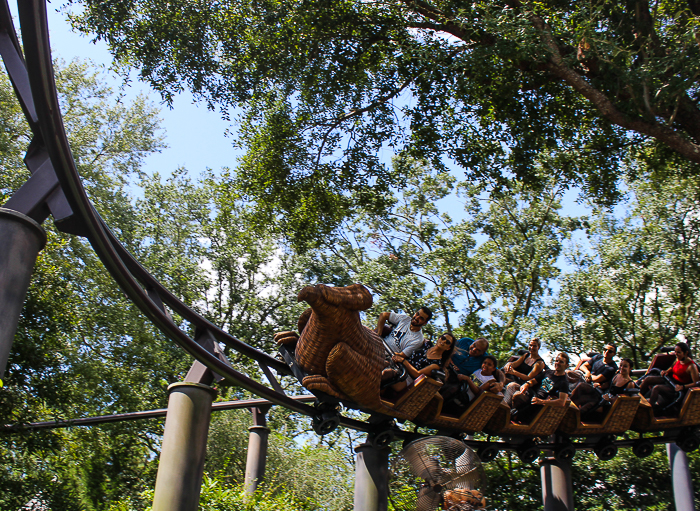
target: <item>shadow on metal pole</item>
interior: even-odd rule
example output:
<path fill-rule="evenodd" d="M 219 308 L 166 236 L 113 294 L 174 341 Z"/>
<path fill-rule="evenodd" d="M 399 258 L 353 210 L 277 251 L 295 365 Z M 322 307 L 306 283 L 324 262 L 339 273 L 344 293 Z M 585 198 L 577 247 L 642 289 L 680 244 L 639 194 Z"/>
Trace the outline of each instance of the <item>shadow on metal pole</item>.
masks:
<path fill-rule="evenodd" d="M 388 479 L 389 473 L 388 466 L 389 448 L 377 449 L 367 442 L 356 447 L 356 475 L 354 493 L 354 511 L 386 511 L 388 506 Z"/>
<path fill-rule="evenodd" d="M 20 314 L 22 310 L 29 285 L 33 268 L 38 254 L 46 244 L 46 234 L 43 228 L 35 221 L 26 215 L 10 209 L 0 208 L 0 312 L 0 369 L 0 380 L 3 378 L 16 331 Z"/>
<path fill-rule="evenodd" d="M 172 384 L 168 388 L 170 395 L 153 503 L 152 511 L 194 511 L 198 509 L 211 412 L 211 406 L 217 391 L 206 385 L 198 383 L 185 382 Z"/>
<path fill-rule="evenodd" d="M 544 511 L 574 511 L 573 494 L 573 489 L 571 473 L 571 463 L 569 460 L 565 461 L 559 461 L 552 456 L 542 457 L 540 464 Z"/>
<path fill-rule="evenodd" d="M 253 425 L 249 428 L 249 439 L 247 455 L 244 488 L 247 495 L 252 496 L 263 479 L 265 474 L 268 439 L 270 430 L 266 425 L 266 414 L 269 410 L 269 406 L 263 407 L 250 408 L 253 415 Z"/>
<path fill-rule="evenodd" d="M 676 511 L 695 511 L 694 499 L 692 481 L 687 455 L 674 443 L 667 443 L 667 450 L 675 504 Z"/>

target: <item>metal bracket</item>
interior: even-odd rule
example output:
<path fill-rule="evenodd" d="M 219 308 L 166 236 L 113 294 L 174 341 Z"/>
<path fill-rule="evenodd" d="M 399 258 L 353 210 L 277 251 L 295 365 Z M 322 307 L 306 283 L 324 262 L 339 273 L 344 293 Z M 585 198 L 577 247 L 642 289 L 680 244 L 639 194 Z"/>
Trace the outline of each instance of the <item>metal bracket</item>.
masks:
<path fill-rule="evenodd" d="M 196 359 L 185 377 L 185 382 L 194 382 L 209 385 L 214 381 L 218 382 L 224 379 L 221 375 L 213 371 L 197 360 Z M 213 354 L 220 360 L 230 366 L 231 364 L 221 349 L 219 344 L 209 330 L 205 329 L 197 329 L 194 340 L 207 351 Z"/>
<path fill-rule="evenodd" d="M 286 395 L 278 380 L 277 380 L 268 366 L 260 362 L 258 364 L 265 375 L 267 379 L 275 391 L 281 394 Z"/>

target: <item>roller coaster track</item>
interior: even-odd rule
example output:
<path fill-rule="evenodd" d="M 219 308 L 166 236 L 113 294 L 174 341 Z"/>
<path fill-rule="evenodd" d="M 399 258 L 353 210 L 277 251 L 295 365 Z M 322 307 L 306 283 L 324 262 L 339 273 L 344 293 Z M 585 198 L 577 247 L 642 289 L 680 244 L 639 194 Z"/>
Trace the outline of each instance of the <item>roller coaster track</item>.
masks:
<path fill-rule="evenodd" d="M 318 409 L 305 403 L 303 398 L 286 395 L 271 369 L 282 375 L 293 375 L 288 365 L 235 338 L 191 309 L 155 279 L 123 246 L 96 211 L 85 191 L 68 142 L 60 111 L 52 65 L 46 6 L 45 0 L 21 0 L 18 4 L 24 55 L 16 34 L 7 0 L 0 0 L 0 50 L 5 66 L 33 135 L 25 161 L 32 174 L 30 178 L 3 207 L 22 213 L 41 223 L 51 214 L 59 230 L 87 238 L 102 263 L 125 294 L 159 330 L 212 372 L 274 405 L 312 417 L 318 413 Z M 233 368 L 219 352 L 217 343 L 221 343 L 257 363 L 271 385 L 266 386 Z M 517 449 L 522 441 L 507 438 L 500 442 L 466 440 L 473 447 L 494 447 L 500 450 Z M 370 433 L 376 431 L 376 425 L 340 415 L 340 426 Z M 105 422 L 109 421 L 103 417 L 58 423 L 25 425 L 29 428 L 58 427 Z M 184 319 L 195 331 L 194 339 L 173 321 L 170 311 Z M 394 427 L 393 432 L 397 438 L 414 438 L 416 434 Z M 593 443 L 585 441 L 570 445 L 575 449 L 592 449 Z M 615 440 L 616 445 L 623 447 L 633 445 L 633 439 Z M 539 443 L 538 449 L 556 449 L 557 443 Z M 668 436 L 647 439 L 653 443 L 669 442 Z M 135 412 L 143 415 L 118 419 L 146 418 L 150 412 Z M 6 426 L 3 430 L 17 430 Z"/>
<path fill-rule="evenodd" d="M 317 412 L 314 408 L 286 395 L 270 370 L 286 375 L 292 373 L 287 365 L 230 335 L 188 307 L 154 278 L 126 249 L 113 234 L 93 206 L 86 193 L 76 167 L 63 125 L 56 89 L 50 47 L 46 7 L 44 0 L 26 0 L 18 3 L 25 57 L 23 58 L 7 0 L 2 0 L 0 7 L 0 50 L 9 76 L 33 134 L 27 161 L 33 176 L 4 206 L 28 215 L 41 223 L 46 217 L 37 206 L 30 209 L 22 203 L 33 193 L 40 189 L 59 229 L 86 237 L 99 258 L 124 293 L 159 330 L 214 373 L 262 398 L 295 412 L 312 416 Z M 273 388 L 267 387 L 236 370 L 216 355 L 207 338 L 217 340 L 258 363 Z M 194 340 L 174 322 L 166 307 L 194 326 L 198 334 Z M 340 425 L 362 431 L 369 431 L 369 424 L 342 416 Z M 29 155 L 41 155 L 45 149 L 48 158 L 34 164 Z"/>

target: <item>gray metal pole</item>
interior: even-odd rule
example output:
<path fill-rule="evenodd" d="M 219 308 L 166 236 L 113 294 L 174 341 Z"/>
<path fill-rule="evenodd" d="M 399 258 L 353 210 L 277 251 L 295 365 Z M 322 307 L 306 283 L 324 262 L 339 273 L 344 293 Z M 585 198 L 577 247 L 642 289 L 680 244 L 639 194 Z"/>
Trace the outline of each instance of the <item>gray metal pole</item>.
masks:
<path fill-rule="evenodd" d="M 544 511 L 574 511 L 572 476 L 571 475 L 571 465 L 570 461 L 560 462 L 553 457 L 549 456 L 542 459 L 540 463 Z"/>
<path fill-rule="evenodd" d="M 695 511 L 694 499 L 692 483 L 692 478 L 690 472 L 687 455 L 674 443 L 667 443 L 667 456 L 668 454 L 674 497 L 676 511 Z"/>
<path fill-rule="evenodd" d="M 153 511 L 194 511 L 198 509 L 212 402 L 216 394 L 215 390 L 208 386 L 197 383 L 184 382 L 172 384 L 167 388 L 170 394 L 164 434 L 153 502 Z"/>
<path fill-rule="evenodd" d="M 268 441 L 270 429 L 266 427 L 266 420 L 265 415 L 270 407 L 251 408 L 255 425 L 249 427 L 249 442 L 248 446 L 244 487 L 246 495 L 253 495 L 258 487 L 259 483 L 263 480 L 265 472 Z"/>
<path fill-rule="evenodd" d="M 31 275 L 38 253 L 46 245 L 46 234 L 44 230 L 37 222 L 25 215 L 10 209 L 0 208 L 0 312 L 0 370 L 0 380 L 4 377 L 5 370 L 30 281 Z"/>
<path fill-rule="evenodd" d="M 388 464 L 389 448 L 377 449 L 368 442 L 359 445 L 355 449 L 357 454 L 356 461 L 356 475 L 354 493 L 354 511 L 386 511 L 388 506 Z"/>

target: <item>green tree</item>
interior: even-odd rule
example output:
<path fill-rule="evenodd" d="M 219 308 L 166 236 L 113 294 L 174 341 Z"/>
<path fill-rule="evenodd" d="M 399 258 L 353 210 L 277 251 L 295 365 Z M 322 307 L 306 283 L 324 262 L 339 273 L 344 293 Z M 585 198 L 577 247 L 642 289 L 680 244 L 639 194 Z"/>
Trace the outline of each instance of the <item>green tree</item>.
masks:
<path fill-rule="evenodd" d="M 205 4 L 184 0 L 169 3 L 167 9 L 142 0 L 126 4 L 91 0 L 72 0 L 79 8 L 71 18 L 75 27 L 108 44 L 118 65 L 138 66 L 142 77 L 167 100 L 186 87 L 227 116 L 232 105 L 245 108 L 239 141 L 248 151 L 236 180 L 242 193 L 256 201 L 262 223 L 280 224 L 280 231 L 302 243 L 326 235 L 347 215 L 364 208 L 377 212 L 386 207 L 387 187 L 402 184 L 404 177 L 390 171 L 377 156 L 386 146 L 427 161 L 440 170 L 450 160 L 466 171 L 469 179 L 509 177 L 509 171 L 529 184 L 543 184 L 534 160 L 545 150 L 556 156 L 563 179 L 607 204 L 619 197 L 615 184 L 624 169 L 619 158 L 642 140 L 652 140 L 660 157 L 687 160 L 693 173 L 700 162 L 700 114 L 696 92 L 700 46 L 697 42 L 699 8 L 693 1 L 563 2 L 471 2 L 450 1 L 362 2 L 234 2 Z"/>
<path fill-rule="evenodd" d="M 577 220 L 559 214 L 561 197 L 566 189 L 552 179 L 547 188 L 535 191 L 514 181 L 507 181 L 508 188 L 493 183 L 474 186 L 432 169 L 423 162 L 398 158 L 394 165 L 406 167 L 401 172 L 409 176 L 406 187 L 387 213 L 379 216 L 367 215 L 345 224 L 343 230 L 322 250 L 309 256 L 308 270 L 313 279 L 338 285 L 360 282 L 372 290 L 375 299 L 373 307 L 365 314 L 370 324 L 382 310 L 413 311 L 424 304 L 433 308 L 437 316 L 425 329 L 430 333 L 439 328 L 456 329 L 459 334 L 470 335 L 484 334 L 491 338 L 495 352 L 505 354 L 512 349 L 521 331 L 534 331 L 537 314 L 549 290 L 549 284 L 560 274 L 556 264 L 564 242 L 579 225 Z M 464 219 L 454 220 L 443 211 L 446 201 L 458 201 L 457 193 L 466 203 Z M 450 316 L 460 312 L 459 324 L 452 324 Z"/>
<path fill-rule="evenodd" d="M 680 338 L 695 347 L 700 339 L 700 325 L 697 320 L 700 305 L 698 240 L 700 236 L 700 200 L 697 177 L 666 179 L 638 179 L 630 184 L 631 201 L 624 217 L 618 218 L 600 209 L 589 224 L 589 238 L 594 249 L 590 252 L 576 251 L 570 256 L 576 270 L 563 277 L 559 294 L 542 324 L 548 338 L 557 346 L 584 351 L 600 347 L 609 341 L 623 348 L 623 354 L 632 358 L 638 368 L 644 368 L 661 347 L 675 344 Z"/>
<path fill-rule="evenodd" d="M 38 259 L 9 360 L 5 387 L 0 391 L 1 419 L 4 424 L 153 408 L 164 405 L 163 387 L 184 369 L 179 351 L 168 345 L 133 308 L 101 266 L 87 242 L 58 232 L 47 223 L 48 242 Z M 10 459 L 2 473 L 3 494 L 0 498 L 2 508 L 19 509 L 31 500 L 64 509 L 101 509 L 111 497 L 140 492 L 142 480 L 150 478 L 147 463 L 153 438 L 161 427 L 153 423 L 113 425 L 100 430 L 27 432 L 2 436 L 2 459 Z M 145 155 L 161 148 L 156 111 L 141 97 L 125 105 L 85 63 L 73 62 L 57 66 L 57 83 L 64 120 L 79 169 L 95 206 L 131 248 L 137 216 L 125 190 L 129 177 L 137 173 Z M 0 75 L 1 96 L 10 103 L 2 114 L 6 121 L 4 135 L 15 142 L 2 153 L 2 192 L 5 200 L 29 176 L 21 161 L 21 150 L 28 145 L 30 134 L 16 103 L 9 100 L 12 89 L 5 75 Z"/>

